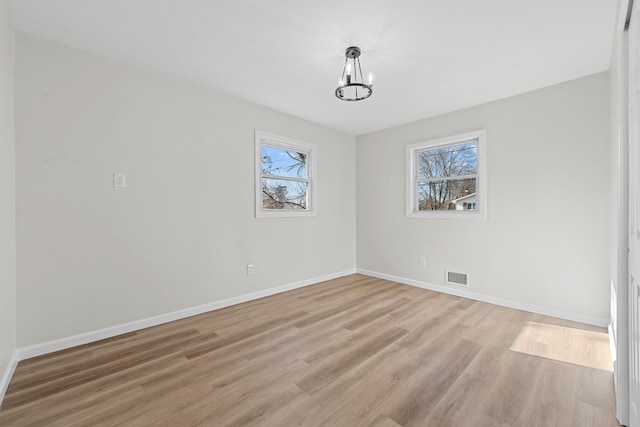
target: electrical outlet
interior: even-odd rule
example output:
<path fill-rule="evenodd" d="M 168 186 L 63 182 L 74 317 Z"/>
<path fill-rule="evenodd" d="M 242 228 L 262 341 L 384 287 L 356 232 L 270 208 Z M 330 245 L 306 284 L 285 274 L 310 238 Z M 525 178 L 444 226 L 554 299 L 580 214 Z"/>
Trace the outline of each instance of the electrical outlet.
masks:
<path fill-rule="evenodd" d="M 419 259 L 419 263 L 420 267 L 426 267 L 426 257 L 420 257 Z"/>
<path fill-rule="evenodd" d="M 254 265 L 252 264 L 248 264 L 246 268 L 247 274 L 248 275 L 253 275 L 254 273 Z"/>
<path fill-rule="evenodd" d="M 126 188 L 126 174 L 113 173 L 113 187 L 116 188 Z"/>

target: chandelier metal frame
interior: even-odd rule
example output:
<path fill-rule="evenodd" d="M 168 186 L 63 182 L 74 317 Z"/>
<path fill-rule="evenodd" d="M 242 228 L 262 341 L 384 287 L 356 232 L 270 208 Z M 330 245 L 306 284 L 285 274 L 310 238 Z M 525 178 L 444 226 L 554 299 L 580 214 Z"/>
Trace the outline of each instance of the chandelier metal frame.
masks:
<path fill-rule="evenodd" d="M 372 95 L 373 91 L 372 85 L 373 81 L 373 73 L 368 73 L 368 85 L 364 80 L 360 62 L 361 48 L 352 45 L 345 50 L 345 61 L 341 77 L 339 81 L 339 85 L 335 91 L 335 96 L 339 99 L 345 101 L 358 101 L 366 99 Z"/>

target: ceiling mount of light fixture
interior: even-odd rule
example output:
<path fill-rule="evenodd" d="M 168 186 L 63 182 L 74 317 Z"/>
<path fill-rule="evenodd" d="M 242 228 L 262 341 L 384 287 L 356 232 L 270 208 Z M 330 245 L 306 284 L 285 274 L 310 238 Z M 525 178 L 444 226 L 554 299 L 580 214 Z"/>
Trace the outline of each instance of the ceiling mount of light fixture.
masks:
<path fill-rule="evenodd" d="M 345 54 L 345 62 L 342 74 L 339 80 L 339 85 L 335 91 L 335 95 L 338 99 L 346 101 L 356 101 L 363 100 L 371 96 L 373 92 L 372 85 L 374 77 L 373 73 L 368 73 L 367 78 L 367 83 L 364 81 L 359 58 L 361 54 L 361 49 L 355 46 L 351 46 L 346 49 Z"/>

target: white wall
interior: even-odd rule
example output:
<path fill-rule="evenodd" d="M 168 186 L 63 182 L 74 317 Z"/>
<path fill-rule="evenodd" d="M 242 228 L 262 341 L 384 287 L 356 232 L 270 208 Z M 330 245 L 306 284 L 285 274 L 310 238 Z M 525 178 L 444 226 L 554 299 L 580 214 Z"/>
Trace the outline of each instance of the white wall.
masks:
<path fill-rule="evenodd" d="M 13 113 L 13 30 L 9 20 L 5 0 L 0 0 L 0 402 L 3 394 L 2 390 L 3 386 L 1 380 L 9 365 L 13 353 L 16 347 L 16 277 L 15 210 L 15 184 L 14 169 L 15 155 Z"/>
<path fill-rule="evenodd" d="M 472 292 L 602 319 L 608 319 L 609 284 L 610 204 L 610 168 L 608 73 L 604 72 L 547 88 L 448 114 L 357 137 L 357 268 L 444 286 L 444 269 L 469 273 Z M 409 219 L 405 217 L 405 148 L 407 144 L 473 131 L 482 128 L 487 130 L 488 220 L 461 220 Z M 420 256 L 427 257 L 427 267 L 419 267 Z"/>
<path fill-rule="evenodd" d="M 16 142 L 18 282 L 18 343 L 21 347 L 346 270 L 355 268 L 355 138 L 281 113 L 87 53 L 16 32 Z M 313 143 L 318 145 L 318 216 L 312 218 L 254 219 L 254 128 Z M 112 173 L 126 172 L 128 189 L 112 189 Z M 244 266 L 253 262 L 256 275 L 247 277 Z"/>

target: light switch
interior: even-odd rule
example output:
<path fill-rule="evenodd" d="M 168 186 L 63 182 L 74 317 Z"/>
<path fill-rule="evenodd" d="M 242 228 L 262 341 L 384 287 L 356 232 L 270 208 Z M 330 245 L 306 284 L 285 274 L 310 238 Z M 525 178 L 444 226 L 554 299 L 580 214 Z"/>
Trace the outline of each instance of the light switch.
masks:
<path fill-rule="evenodd" d="M 114 173 L 113 176 L 113 187 L 116 188 L 126 188 L 126 174 L 122 174 Z"/>

